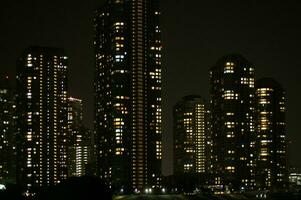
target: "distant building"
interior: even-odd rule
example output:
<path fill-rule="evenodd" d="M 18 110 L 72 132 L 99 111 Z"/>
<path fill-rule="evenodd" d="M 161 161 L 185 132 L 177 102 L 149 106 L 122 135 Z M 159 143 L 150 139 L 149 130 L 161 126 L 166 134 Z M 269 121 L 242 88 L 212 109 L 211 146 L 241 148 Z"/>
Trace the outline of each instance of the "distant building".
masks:
<path fill-rule="evenodd" d="M 186 96 L 179 102 L 174 106 L 173 116 L 174 120 L 174 175 L 177 180 L 180 187 L 183 187 L 184 190 L 193 190 L 200 185 L 205 183 L 206 173 L 208 173 L 208 169 L 207 162 L 210 159 L 207 154 L 207 137 L 209 133 L 208 130 L 208 120 L 209 115 L 208 109 L 204 100 L 199 96 L 192 96 Z"/>
<path fill-rule="evenodd" d="M 68 138 L 68 149 L 67 153 L 68 163 L 68 177 L 76 176 L 80 177 L 81 176 L 86 175 L 86 168 L 88 164 L 91 152 L 91 136 L 88 131 L 84 128 L 83 123 L 83 107 L 82 100 L 77 98 L 69 97 L 68 100 L 68 127 L 69 131 Z"/>
<path fill-rule="evenodd" d="M 98 164 L 98 174 L 102 178 L 118 192 L 123 193 L 141 193 L 154 187 L 161 187 L 162 136 L 161 77 L 162 43 L 161 36 L 159 0 L 148 0 L 126 1 L 117 0 L 115 1 L 108 1 L 97 11 L 95 19 L 95 52 L 96 56 L 95 87 L 95 124 Z"/>
<path fill-rule="evenodd" d="M 84 128 L 85 133 L 84 140 L 84 144 L 88 146 L 88 162 L 89 163 L 85 164 L 85 175 L 90 176 L 97 176 L 96 156 L 96 148 L 94 135 L 94 131 L 88 128 Z"/>
<path fill-rule="evenodd" d="M 285 117 L 286 110 L 285 103 L 285 92 L 281 85 L 273 79 L 269 78 L 264 78 L 256 81 L 256 104 L 257 138 L 257 185 L 260 189 L 273 190 L 282 190 L 288 186 L 288 177 L 287 154 L 286 126 Z"/>
<path fill-rule="evenodd" d="M 289 176 L 289 183 L 294 185 L 297 186 L 301 186 L 301 173 L 290 173 Z"/>
<path fill-rule="evenodd" d="M 38 187 L 56 184 L 67 178 L 67 136 L 68 130 L 67 117 L 68 111 L 67 96 L 67 57 L 65 53 L 62 49 L 46 47 L 31 47 L 26 49 L 18 61 L 17 70 L 17 94 L 18 130 L 19 135 L 18 146 L 18 183 L 25 187 L 27 192 L 30 194 Z"/>
<path fill-rule="evenodd" d="M 16 181 L 16 130 L 15 126 L 16 120 L 16 112 L 15 97 L 14 92 L 11 85 L 8 76 L 0 80 L 0 184 L 15 183 Z"/>
<path fill-rule="evenodd" d="M 212 143 L 213 157 L 212 162 L 215 175 L 213 182 L 215 193 L 220 193 L 236 191 L 253 190 L 255 183 L 255 157 L 254 153 L 255 147 L 255 112 L 254 108 L 255 104 L 254 97 L 255 93 L 254 82 L 254 68 L 252 64 L 243 57 L 239 55 L 227 55 L 217 61 L 217 62 L 210 70 L 210 87 L 211 109 Z"/>

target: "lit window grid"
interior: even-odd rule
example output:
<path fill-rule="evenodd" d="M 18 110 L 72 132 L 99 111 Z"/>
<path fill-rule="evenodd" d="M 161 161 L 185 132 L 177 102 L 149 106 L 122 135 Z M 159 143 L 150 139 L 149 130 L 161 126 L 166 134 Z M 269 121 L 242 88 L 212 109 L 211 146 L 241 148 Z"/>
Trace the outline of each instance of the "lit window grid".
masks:
<path fill-rule="evenodd" d="M 32 60 L 39 60 L 34 63 L 29 63 L 32 64 L 28 67 L 34 67 L 35 70 L 34 73 L 39 73 L 40 75 L 38 79 L 34 76 L 33 78 L 39 82 L 39 93 L 36 93 L 36 91 L 32 91 L 31 87 L 33 82 L 32 75 L 27 76 L 27 93 L 28 101 L 31 101 L 32 97 L 32 93 L 35 92 L 35 95 L 39 97 L 39 112 L 28 112 L 27 119 L 27 126 L 29 127 L 26 136 L 28 142 L 32 142 L 32 128 L 36 127 L 33 123 L 32 119 L 35 115 L 39 119 L 39 129 L 34 132 L 42 133 L 44 128 L 43 123 L 49 119 L 48 114 L 44 121 L 42 117 L 45 113 L 50 113 L 49 111 L 45 111 L 45 103 L 43 106 L 43 100 L 45 96 L 48 99 L 49 94 L 45 92 L 50 89 L 48 88 L 52 87 L 52 83 L 54 84 L 54 94 L 51 95 L 55 97 L 54 99 L 54 103 L 52 108 L 54 108 L 53 112 L 54 118 L 54 152 L 54 179 L 55 181 L 59 181 L 56 174 L 57 172 L 57 164 L 58 160 L 56 160 L 57 156 L 57 150 L 58 146 L 57 141 L 57 122 L 56 124 L 57 116 L 57 109 L 58 107 L 57 102 L 58 100 L 56 90 L 57 90 L 56 85 L 57 85 L 56 70 L 58 68 L 57 61 L 57 56 L 53 56 L 54 64 L 54 77 L 51 83 L 49 78 L 45 79 L 47 81 L 43 81 L 43 70 L 50 71 L 46 68 L 50 66 L 48 64 L 43 67 L 43 55 L 32 58 Z M 47 161 L 47 165 L 44 166 L 48 168 L 43 170 L 43 167 L 38 167 L 44 162 L 41 154 L 39 159 L 39 164 L 32 164 L 32 158 L 36 153 L 36 147 L 33 148 L 28 148 L 26 152 L 27 152 L 27 167 L 37 166 L 41 173 L 45 170 L 49 172 L 50 168 L 49 161 Z M 34 182 L 44 184 L 48 184 L 50 179 L 48 173 L 47 174 L 45 183 L 42 183 L 42 175 L 35 171 L 36 175 L 35 177 L 41 177 Z M 42 144 L 43 140 L 42 135 L 38 136 L 37 134 L 36 138 L 39 138 L 39 142 L 35 142 L 39 148 L 39 152 L 42 152 L 44 147 Z M 46 151 L 48 152 L 50 147 L 51 146 L 47 145 L 48 150 Z M 28 174 L 29 178 L 33 174 Z M 46 104 L 51 101 L 47 100 Z M 46 132 L 49 132 L 48 127 Z M 31 186 L 31 184 L 27 184 Z"/>

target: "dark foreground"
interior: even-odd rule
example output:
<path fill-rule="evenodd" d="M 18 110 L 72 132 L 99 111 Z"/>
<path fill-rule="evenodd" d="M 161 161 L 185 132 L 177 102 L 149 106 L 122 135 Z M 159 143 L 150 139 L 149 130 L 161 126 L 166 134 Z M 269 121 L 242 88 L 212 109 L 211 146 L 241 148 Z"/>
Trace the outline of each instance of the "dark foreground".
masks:
<path fill-rule="evenodd" d="M 76 178 L 71 178 L 55 186 L 45 188 L 41 188 L 37 191 L 35 196 L 31 197 L 26 197 L 21 189 L 17 187 L 7 187 L 6 190 L 0 190 L 0 200 L 58 200 L 62 199 L 67 200 L 131 200 L 249 200 L 259 200 L 264 198 L 256 198 L 256 194 L 252 193 L 246 194 L 238 194 L 224 195 L 220 196 L 208 193 L 193 195 L 168 194 L 162 195 L 135 195 L 113 196 L 109 188 L 105 186 L 101 180 L 95 177 L 78 177 Z M 300 190 L 296 190 L 300 192 L 280 193 L 268 194 L 265 199 L 270 200 L 301 200 L 301 194 Z"/>
<path fill-rule="evenodd" d="M 130 196 L 117 196 L 112 199 L 115 200 L 260 200 L 264 198 L 259 198 L 242 195 L 225 195 L 221 196 L 213 195 L 208 196 L 198 195 L 187 196 L 183 195 L 134 195 Z M 301 200 L 301 194 L 287 193 L 285 194 L 274 194 L 268 197 L 264 199 L 268 200 Z"/>

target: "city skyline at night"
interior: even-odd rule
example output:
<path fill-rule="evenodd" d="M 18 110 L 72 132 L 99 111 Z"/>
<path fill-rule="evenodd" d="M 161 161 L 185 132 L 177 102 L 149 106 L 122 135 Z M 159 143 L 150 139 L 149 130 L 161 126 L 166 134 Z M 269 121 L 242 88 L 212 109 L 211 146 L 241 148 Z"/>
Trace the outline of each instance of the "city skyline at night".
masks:
<path fill-rule="evenodd" d="M 216 0 L 208 2 L 193 2 L 165 0 L 161 2 L 162 35 L 164 43 L 164 53 L 162 58 L 163 66 L 162 71 L 165 75 L 162 79 L 163 110 L 162 114 L 163 124 L 163 148 L 166 153 L 163 157 L 164 173 L 170 175 L 172 167 L 170 157 L 172 157 L 172 107 L 180 97 L 191 94 L 198 94 L 209 100 L 209 68 L 214 65 L 216 59 L 224 55 L 235 52 L 240 53 L 249 59 L 257 68 L 256 76 L 261 77 L 271 76 L 278 80 L 287 91 L 287 111 L 288 137 L 291 142 L 289 146 L 290 161 L 292 165 L 301 166 L 301 161 L 294 152 L 300 151 L 301 137 L 299 133 L 301 129 L 298 124 L 298 116 L 301 111 L 298 105 L 298 87 L 301 83 L 297 75 L 301 71 L 298 55 L 298 48 L 301 44 L 299 37 L 301 33 L 298 8 L 301 2 L 293 0 L 288 2 L 275 1 L 271 4 L 267 2 L 251 1 L 240 2 L 235 0 L 224 2 Z M 8 74 L 10 78 L 15 77 L 15 60 L 28 45 L 41 45 L 63 47 L 70 58 L 69 79 L 70 94 L 81 99 L 85 102 L 84 107 L 84 122 L 89 128 L 93 128 L 93 98 L 94 64 L 93 42 L 94 38 L 93 27 L 93 20 L 96 9 L 105 1 L 99 0 L 90 0 L 85 2 L 68 0 L 47 2 L 30 0 L 31 1 L 17 3 L 6 1 L 0 9 L 1 16 L 0 21 L 2 26 L 0 47 L 2 64 L 0 70 L 2 74 Z M 61 6 L 53 6 L 56 2 Z"/>
<path fill-rule="evenodd" d="M 301 3 L 294 0 L 288 2 L 274 1 L 270 3 L 253 0 L 242 2 L 235 0 L 224 2 L 216 0 L 208 2 L 177 0 L 89 0 L 85 2 L 68 0 L 51 2 L 31 0 L 24 2 L 6 2 L 0 9 L 1 40 L 0 55 L 1 60 L 0 75 L 10 81 L 15 89 L 8 97 L 6 85 L 1 83 L 1 115 L 5 123 L 1 128 L 22 135 L 19 149 L 22 153 L 17 166 L 1 161 L 0 166 L 10 166 L 9 170 L 0 171 L 5 179 L 13 178 L 5 174 L 15 167 L 29 173 L 17 174 L 17 180 L 30 190 L 33 185 L 42 186 L 60 182 L 67 177 L 67 164 L 71 163 L 69 176 L 80 176 L 87 173 L 97 175 L 119 192 L 142 191 L 147 188 L 162 187 L 162 176 L 172 175 L 176 171 L 175 156 L 181 161 L 181 155 L 176 155 L 175 145 L 183 148 L 181 138 L 176 138 L 176 133 L 191 134 L 192 127 L 184 131 L 175 129 L 174 105 L 192 109 L 176 103 L 184 97 L 195 95 L 209 104 L 201 111 L 211 116 L 211 120 L 205 122 L 205 132 L 192 132 L 211 148 L 209 155 L 207 147 L 193 149 L 189 144 L 185 147 L 187 163 L 178 164 L 192 169 L 196 163 L 202 163 L 202 174 L 209 168 L 205 183 L 222 192 L 229 191 L 286 188 L 290 169 L 301 169 L 301 160 L 296 152 L 301 151 L 301 128 L 298 117 L 301 110 L 299 105 L 301 80 L 299 76 L 301 71 L 299 53 L 301 26 L 299 10 Z M 7 134 L 2 134 L 4 139 L 0 140 L 5 152 L 15 155 L 15 147 L 7 146 Z M 14 131 L 15 113 L 7 113 L 7 109 L 17 110 L 19 131 Z M 34 152 L 38 150 L 52 152 L 48 160 Z M 196 150 L 201 151 L 198 162 L 192 159 Z M 179 113 L 178 128 L 185 113 Z M 51 133 L 44 141 L 42 132 Z M 50 127 L 43 124 L 44 118 L 48 120 Z M 67 132 L 73 134 L 67 141 Z M 46 172 L 51 171 L 51 178 Z"/>

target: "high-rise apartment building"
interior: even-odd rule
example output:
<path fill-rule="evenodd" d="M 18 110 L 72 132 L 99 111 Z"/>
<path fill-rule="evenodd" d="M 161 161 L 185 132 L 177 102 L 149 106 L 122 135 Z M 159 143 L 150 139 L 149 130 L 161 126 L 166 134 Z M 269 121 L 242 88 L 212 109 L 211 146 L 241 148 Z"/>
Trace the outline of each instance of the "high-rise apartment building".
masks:
<path fill-rule="evenodd" d="M 287 146 L 285 114 L 286 110 L 285 103 L 285 92 L 281 85 L 273 79 L 269 78 L 263 78 L 256 81 L 256 123 L 257 143 L 256 147 L 257 153 L 257 187 L 264 190 L 281 190 L 287 188 L 288 184 Z"/>
<path fill-rule="evenodd" d="M 14 92 L 11 85 L 10 80 L 8 76 L 0 80 L 0 184 L 15 183 L 16 181 L 16 130 L 15 126 L 16 118 L 16 114 L 15 110 L 16 108 L 15 103 Z"/>
<path fill-rule="evenodd" d="M 91 140 L 89 133 L 84 127 L 83 122 L 83 105 L 82 100 L 77 98 L 69 97 L 68 100 L 68 127 L 69 131 L 68 136 L 68 148 L 67 152 L 68 162 L 68 177 L 76 176 L 80 177 L 86 174 L 86 168 L 88 164 L 91 152 L 91 144 L 90 140 Z"/>
<path fill-rule="evenodd" d="M 46 47 L 31 47 L 26 49 L 18 61 L 17 72 L 17 94 L 18 130 L 18 182 L 23 186 L 29 194 L 34 192 L 34 188 L 55 184 L 67 178 L 67 163 L 66 146 L 68 129 L 67 124 L 68 105 L 67 102 L 67 58 L 65 53 L 62 49 Z"/>
<path fill-rule="evenodd" d="M 161 36 L 159 0 L 109 0 L 96 12 L 95 23 L 95 46 L 96 60 L 95 83 L 95 127 L 97 140 L 98 174 L 103 178 L 119 192 L 143 192 L 145 188 L 160 187 L 161 177 L 162 143 L 161 116 L 161 54 L 162 47 Z"/>
<path fill-rule="evenodd" d="M 210 71 L 210 87 L 211 107 L 212 139 L 213 157 L 212 164 L 215 171 L 214 186 L 216 191 L 222 192 L 228 192 L 246 190 L 252 189 L 255 184 L 255 170 L 255 157 L 254 153 L 255 143 L 255 122 L 254 97 L 255 93 L 254 82 L 254 68 L 252 64 L 243 57 L 239 55 L 227 55 L 219 60 Z"/>
<path fill-rule="evenodd" d="M 204 100 L 200 96 L 194 95 L 189 95 L 191 96 L 186 96 L 174 106 L 173 114 L 174 122 L 174 175 L 178 181 L 178 185 L 183 185 L 182 187 L 185 189 L 194 189 L 201 184 L 205 182 L 205 173 L 208 173 L 208 165 L 207 161 L 209 160 L 207 146 L 208 146 L 207 141 L 209 132 L 208 121 L 208 109 Z"/>

